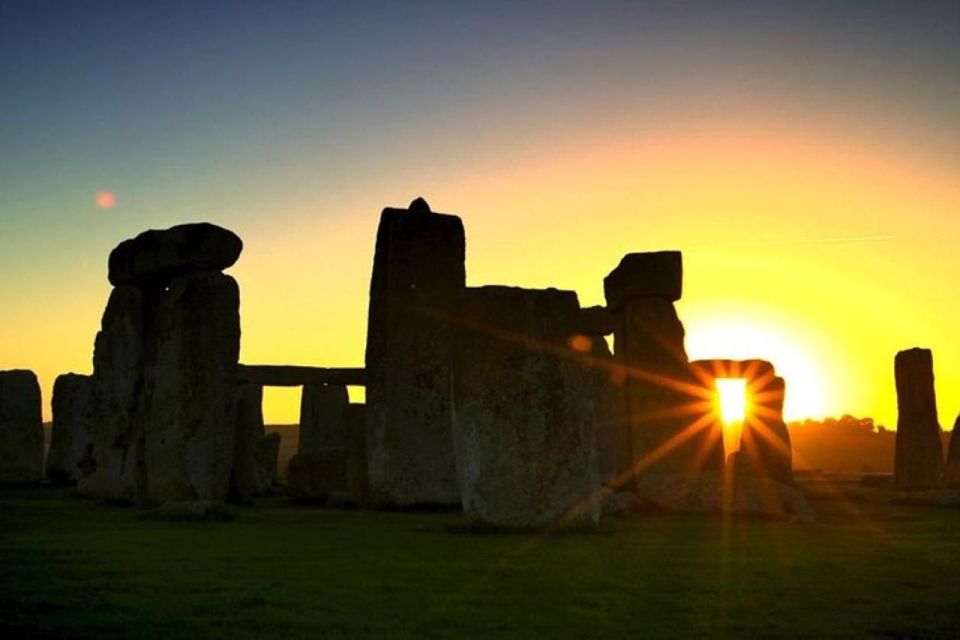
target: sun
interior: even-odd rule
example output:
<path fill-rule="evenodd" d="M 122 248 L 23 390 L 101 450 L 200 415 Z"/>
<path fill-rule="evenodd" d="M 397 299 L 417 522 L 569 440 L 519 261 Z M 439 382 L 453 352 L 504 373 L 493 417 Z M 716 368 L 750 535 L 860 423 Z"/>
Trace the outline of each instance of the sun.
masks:
<path fill-rule="evenodd" d="M 717 403 L 722 422 L 727 425 L 744 422 L 748 404 L 747 397 L 746 380 L 741 378 L 716 378 Z"/>

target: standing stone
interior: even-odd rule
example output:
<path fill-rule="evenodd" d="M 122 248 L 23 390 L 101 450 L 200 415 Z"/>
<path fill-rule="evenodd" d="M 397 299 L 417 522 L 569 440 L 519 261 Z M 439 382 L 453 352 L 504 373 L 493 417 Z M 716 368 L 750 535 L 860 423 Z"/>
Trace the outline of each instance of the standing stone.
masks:
<path fill-rule="evenodd" d="M 589 372 L 588 378 L 592 383 L 590 387 L 597 441 L 598 468 L 602 484 L 616 491 L 626 487 L 631 474 L 632 457 L 629 433 L 625 410 L 623 381 L 619 375 L 619 369 L 602 335 L 576 337 L 572 343 L 574 349 L 584 339 L 590 341 L 586 368 Z"/>
<path fill-rule="evenodd" d="M 93 378 L 89 376 L 69 373 L 58 376 L 54 383 L 52 403 L 53 422 L 51 432 L 51 441 L 46 463 L 46 477 L 55 483 L 74 484 L 91 472 L 93 463 L 93 443 L 91 433 L 91 424 L 94 408 Z"/>
<path fill-rule="evenodd" d="M 40 388 L 35 373 L 25 370 L 0 371 L 0 484 L 21 484 L 37 482 L 43 478 L 44 439 L 42 423 Z"/>
<path fill-rule="evenodd" d="M 232 382 L 238 362 L 240 336 L 238 287 L 233 278 L 218 272 L 206 271 L 181 276 L 171 281 L 157 309 L 152 352 L 146 364 L 141 400 L 136 419 L 145 434 L 146 498 L 152 501 L 206 500 L 223 501 L 227 495 L 234 453 L 236 384 Z"/>
<path fill-rule="evenodd" d="M 337 447 L 346 447 L 348 437 L 346 412 L 349 402 L 347 387 L 340 385 L 304 385 L 301 398 L 300 425 L 300 436 L 297 453 L 307 453 L 324 448 Z"/>
<path fill-rule="evenodd" d="M 351 404 L 347 406 L 346 417 L 346 422 L 348 429 L 347 454 L 348 458 L 347 467 L 347 482 L 350 499 L 353 505 L 362 506 L 369 502 L 369 492 L 366 435 L 366 404 Z"/>
<path fill-rule="evenodd" d="M 457 216 L 432 213 L 425 201 L 417 198 L 407 210 L 386 208 L 383 212 L 378 230 L 371 285 L 366 353 L 367 389 L 367 439 L 371 501 L 378 506 L 454 505 L 459 503 L 451 426 L 449 317 L 465 286 L 465 242 L 462 222 Z"/>
<path fill-rule="evenodd" d="M 287 488 L 290 494 L 301 500 L 360 506 L 367 504 L 368 491 L 365 405 L 348 404 L 339 412 L 341 422 L 333 432 L 337 434 L 336 438 L 330 439 L 322 446 L 298 453 L 289 461 L 287 477 Z"/>
<path fill-rule="evenodd" d="M 595 525 L 599 519 L 599 481 L 590 376 L 567 346 L 579 306 L 574 292 L 552 290 L 528 290 L 504 287 L 484 287 L 466 290 L 462 304 L 454 354 L 454 429 L 461 497 L 466 515 L 471 522 L 510 527 L 542 527 L 552 525 Z"/>
<path fill-rule="evenodd" d="M 699 384 L 689 366 L 684 344 L 685 332 L 673 304 L 682 293 L 682 262 L 680 252 L 628 254 L 603 282 L 609 310 L 619 313 L 619 321 L 615 334 L 615 356 L 624 369 L 626 403 L 634 469 L 636 473 L 669 473 L 698 474 L 705 471 L 720 472 L 724 461 L 722 433 L 715 422 L 698 410 Z"/>
<path fill-rule="evenodd" d="M 895 360 L 895 374 L 898 404 L 898 418 L 895 448 L 894 479 L 897 488 L 903 490 L 918 490 L 934 488 L 938 485 L 943 464 L 943 453 L 935 398 L 932 352 L 927 349 L 915 348 L 897 353 Z"/>
<path fill-rule="evenodd" d="M 141 386 L 146 326 L 145 318 L 155 303 L 155 295 L 148 295 L 135 286 L 118 286 L 111 292 L 95 342 L 93 383 L 94 403 L 94 415 L 91 425 L 94 467 L 91 475 L 80 480 L 79 491 L 85 496 L 111 500 L 133 501 L 142 493 L 146 478 L 143 460 L 143 432 L 135 427 L 133 418 L 137 403 L 137 395 Z"/>
<path fill-rule="evenodd" d="M 258 456 L 259 486 L 262 487 L 262 493 L 268 493 L 278 481 L 278 464 L 281 441 L 281 434 L 274 432 L 264 435 L 260 440 L 258 446 Z"/>
<path fill-rule="evenodd" d="M 953 488 L 960 488 L 960 415 L 954 423 L 949 444 L 948 456 L 943 479 L 946 487 Z"/>
<path fill-rule="evenodd" d="M 263 387 L 256 384 L 241 384 L 236 387 L 235 399 L 236 405 L 235 409 L 236 429 L 234 436 L 234 452 L 230 483 L 230 498 L 240 502 L 248 502 L 252 497 L 266 493 L 270 489 L 269 481 L 263 477 L 261 466 L 261 443 L 265 436 L 265 429 L 262 408 Z"/>
<path fill-rule="evenodd" d="M 787 484 L 793 483 L 791 438 L 783 418 L 783 406 L 785 395 L 785 381 L 779 377 L 771 377 L 763 388 L 751 388 L 753 407 L 751 413 L 746 417 L 741 435 L 740 449 L 735 456 L 735 470 L 740 473 L 754 474 Z"/>

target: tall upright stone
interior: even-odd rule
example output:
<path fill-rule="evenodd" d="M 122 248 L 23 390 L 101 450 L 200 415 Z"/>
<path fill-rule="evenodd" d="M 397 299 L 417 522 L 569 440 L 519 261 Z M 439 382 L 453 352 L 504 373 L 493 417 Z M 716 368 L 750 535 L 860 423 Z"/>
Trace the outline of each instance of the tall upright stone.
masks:
<path fill-rule="evenodd" d="M 378 506 L 458 505 L 459 501 L 451 426 L 449 317 L 465 286 L 465 242 L 462 221 L 456 216 L 431 212 L 426 202 L 418 198 L 406 210 L 387 208 L 382 213 L 378 231 L 371 284 L 366 354 L 367 388 L 367 442 L 371 501 Z"/>
<path fill-rule="evenodd" d="M 0 484 L 23 484 L 37 482 L 43 478 L 44 441 L 41 412 L 41 394 L 36 375 L 32 371 L 22 370 L 0 371 Z"/>
<path fill-rule="evenodd" d="M 136 285 L 123 285 L 113 289 L 109 297 L 95 342 L 93 384 L 94 405 L 91 426 L 94 464 L 92 474 L 81 479 L 78 486 L 80 493 L 87 496 L 111 500 L 130 501 L 137 499 L 142 492 L 146 479 L 143 457 L 143 430 L 135 427 L 133 419 L 143 379 L 144 352 L 146 341 L 146 319 L 155 305 L 159 292 L 146 293 Z"/>
<path fill-rule="evenodd" d="M 50 446 L 46 461 L 46 477 L 54 483 L 74 484 L 91 472 L 93 463 L 93 442 L 91 432 L 91 422 L 94 410 L 93 376 L 69 373 L 58 376 L 54 383 L 52 405 L 53 420 Z"/>
<path fill-rule="evenodd" d="M 788 429 L 783 419 L 783 407 L 785 395 L 785 380 L 776 376 L 763 379 L 764 385 L 751 389 L 753 408 L 745 420 L 741 435 L 740 448 L 736 456 L 736 471 L 742 473 L 752 473 L 790 485 L 794 480 L 792 468 L 792 447 Z"/>
<path fill-rule="evenodd" d="M 949 443 L 949 447 L 946 465 L 943 478 L 944 485 L 951 488 L 960 488 L 960 416 L 958 416 L 954 424 Z"/>
<path fill-rule="evenodd" d="M 682 258 L 678 251 L 628 254 L 603 281 L 608 308 L 620 317 L 614 336 L 615 355 L 624 372 L 624 392 L 635 473 L 671 473 L 696 474 L 706 471 L 721 471 L 724 459 L 722 437 L 715 424 L 697 413 L 697 382 L 690 369 L 684 345 L 685 332 L 674 307 L 682 292 Z"/>
<path fill-rule="evenodd" d="M 135 421 L 145 435 L 144 458 L 147 470 L 145 498 L 152 501 L 202 500 L 223 501 L 227 496 L 234 452 L 236 393 L 235 377 L 240 344 L 239 291 L 234 278 L 216 271 L 198 271 L 177 277 L 170 282 L 157 309 L 150 350 L 144 369 L 144 383 Z"/>
<path fill-rule="evenodd" d="M 235 418 L 234 451 L 230 482 L 230 499 L 240 502 L 247 502 L 253 497 L 267 493 L 274 478 L 264 473 L 262 460 L 264 441 L 266 435 L 262 407 L 263 388 L 258 384 L 238 384 L 235 393 Z M 274 456 L 274 469 L 277 460 Z"/>
<path fill-rule="evenodd" d="M 602 335 L 579 335 L 570 342 L 575 352 L 583 352 L 587 374 L 587 380 L 591 383 L 588 387 L 596 431 L 598 467 L 601 483 L 614 490 L 628 488 L 632 462 L 632 453 L 629 430 L 625 412 L 623 381 L 620 371 L 606 342 Z"/>
<path fill-rule="evenodd" d="M 895 375 L 898 403 L 898 420 L 895 446 L 894 477 L 896 487 L 903 490 L 921 490 L 934 488 L 938 485 L 943 465 L 943 455 L 935 394 L 932 352 L 927 349 L 914 348 L 897 353 L 895 360 Z"/>
<path fill-rule="evenodd" d="M 453 383 L 455 400 L 454 429 L 461 496 L 466 516 L 473 522 L 506 527 L 538 527 L 576 524 L 595 525 L 599 517 L 598 493 L 600 486 L 597 461 L 594 405 L 590 396 L 591 376 L 567 344 L 574 331 L 573 320 L 579 307 L 575 292 L 551 290 L 528 290 L 504 287 L 483 287 L 466 290 L 460 312 L 463 322 L 457 325 Z"/>
<path fill-rule="evenodd" d="M 348 410 L 349 399 L 346 387 L 341 385 L 304 385 L 301 397 L 300 424 L 300 437 L 298 445 L 298 453 L 307 453 L 329 447 L 346 447 L 349 438 L 346 414 Z"/>

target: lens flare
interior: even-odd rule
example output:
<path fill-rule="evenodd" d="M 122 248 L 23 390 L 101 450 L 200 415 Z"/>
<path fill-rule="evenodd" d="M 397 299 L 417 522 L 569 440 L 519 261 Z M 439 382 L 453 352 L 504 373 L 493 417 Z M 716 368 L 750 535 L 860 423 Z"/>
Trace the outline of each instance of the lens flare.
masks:
<path fill-rule="evenodd" d="M 100 191 L 95 196 L 94 200 L 96 205 L 101 209 L 108 210 L 114 208 L 116 205 L 116 195 L 110 191 Z"/>

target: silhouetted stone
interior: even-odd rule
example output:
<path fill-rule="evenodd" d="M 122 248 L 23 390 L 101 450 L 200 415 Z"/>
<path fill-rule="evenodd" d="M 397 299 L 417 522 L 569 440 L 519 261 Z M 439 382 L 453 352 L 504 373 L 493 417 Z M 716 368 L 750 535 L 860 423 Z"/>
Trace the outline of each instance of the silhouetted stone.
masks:
<path fill-rule="evenodd" d="M 77 482 L 92 471 L 93 459 L 93 442 L 90 428 L 94 410 L 94 391 L 93 378 L 89 376 L 69 373 L 58 376 L 54 383 L 52 403 L 53 422 L 51 430 L 51 440 L 46 462 L 46 475 L 52 482 L 68 484 Z"/>
<path fill-rule="evenodd" d="M 665 251 L 627 254 L 620 263 L 604 280 L 604 290 L 608 308 L 612 311 L 620 311 L 626 302 L 636 298 L 661 298 L 669 302 L 680 300 L 682 293 L 682 259 L 680 251 Z"/>
<path fill-rule="evenodd" d="M 953 488 L 960 488 L 960 415 L 954 423 L 949 444 L 947 462 L 944 473 L 944 482 L 945 486 Z"/>
<path fill-rule="evenodd" d="M 230 483 L 230 498 L 242 502 L 249 501 L 252 497 L 266 493 L 270 488 L 270 480 L 263 477 L 261 466 L 261 449 L 265 431 L 262 409 L 262 386 L 253 384 L 236 385 L 235 401 L 236 405 L 235 411 L 236 427 L 234 438 L 234 452 Z"/>
<path fill-rule="evenodd" d="M 635 472 L 686 473 L 721 472 L 724 462 L 723 439 L 719 424 L 703 411 L 702 385 L 690 369 L 684 345 L 685 331 L 672 304 L 681 294 L 682 266 L 679 251 L 647 254 L 629 254 L 605 280 L 608 308 L 619 310 L 619 323 L 614 339 L 616 360 L 622 366 L 625 380 L 626 410 Z"/>
<path fill-rule="evenodd" d="M 626 485 L 631 476 L 632 452 L 626 414 L 624 385 L 613 357 L 605 340 L 600 336 L 590 336 L 589 363 L 587 367 L 591 381 L 594 423 L 597 437 L 597 452 L 600 481 L 604 485 L 619 489 Z"/>
<path fill-rule="evenodd" d="M 0 484 L 21 484 L 37 482 L 43 478 L 44 441 L 41 413 L 41 398 L 39 385 L 35 373 L 25 370 L 0 371 Z"/>
<path fill-rule="evenodd" d="M 278 464 L 281 441 L 281 434 L 274 432 L 265 435 L 261 438 L 258 444 L 258 457 L 259 485 L 262 493 L 267 493 L 278 481 Z"/>
<path fill-rule="evenodd" d="M 898 353 L 895 359 L 895 373 L 898 402 L 898 417 L 895 452 L 894 473 L 896 487 L 903 490 L 918 490 L 935 488 L 939 482 L 943 464 L 943 452 L 936 406 L 932 354 L 930 350 L 915 348 Z"/>
<path fill-rule="evenodd" d="M 256 384 L 263 386 L 276 386 L 297 387 L 309 385 L 353 385 L 362 386 L 366 385 L 366 371 L 362 368 L 333 368 L 291 365 L 238 365 L 236 377 L 236 382 Z"/>
<path fill-rule="evenodd" d="M 210 271 L 181 276 L 171 281 L 157 309 L 152 350 L 145 368 L 144 384 L 136 418 L 145 428 L 146 497 L 150 500 L 224 500 L 227 494 L 234 453 L 236 385 L 231 381 L 237 368 L 240 335 L 239 316 L 239 292 L 233 277 Z"/>
<path fill-rule="evenodd" d="M 785 383 L 782 378 L 774 377 L 763 388 L 753 388 L 752 400 L 753 406 L 751 414 L 745 420 L 741 434 L 740 449 L 734 459 L 734 469 L 739 473 L 751 473 L 770 478 L 776 481 L 789 484 L 793 482 L 792 459 L 792 448 L 789 433 L 783 418 L 783 405 L 785 394 Z"/>
<path fill-rule="evenodd" d="M 340 431 L 345 440 L 339 445 L 318 447 L 295 455 L 289 462 L 287 474 L 287 491 L 298 500 L 321 502 L 339 505 L 366 505 L 368 496 L 365 405 L 349 404 L 342 411 L 342 424 Z"/>
<path fill-rule="evenodd" d="M 606 307 L 595 306 L 582 309 L 578 312 L 575 329 L 577 333 L 592 336 L 599 336 L 608 335 L 614 333 L 617 327 L 618 323 L 617 315 L 609 311 Z"/>
<path fill-rule="evenodd" d="M 551 290 L 527 290 L 504 287 L 484 287 L 466 290 L 459 315 L 465 321 L 457 327 L 453 382 L 455 402 L 454 430 L 461 495 L 466 516 L 473 522 L 509 527 L 539 527 L 556 524 L 594 525 L 599 519 L 599 505 L 596 499 L 599 485 L 590 372 L 584 369 L 568 346 L 579 307 L 575 292 Z"/>
<path fill-rule="evenodd" d="M 91 426 L 95 467 L 91 475 L 81 479 L 78 486 L 81 494 L 91 497 L 113 500 L 133 501 L 141 494 L 145 481 L 145 469 L 143 465 L 143 431 L 133 420 L 142 379 L 146 327 L 145 318 L 156 303 L 156 294 L 147 295 L 136 286 L 119 286 L 111 292 L 95 342 L 93 383 L 94 393 L 94 415 Z"/>
<path fill-rule="evenodd" d="M 121 243 L 111 253 L 109 259 L 109 280 L 114 286 L 134 283 L 156 285 L 165 283 L 178 276 L 195 271 L 225 269 L 234 264 L 240 255 L 243 245 L 241 239 L 233 232 L 209 223 L 195 223 L 175 226 L 165 230 L 149 230 Z"/>
<path fill-rule="evenodd" d="M 300 435 L 297 453 L 308 453 L 312 451 L 333 447 L 346 447 L 348 440 L 348 430 L 346 414 L 349 401 L 346 387 L 334 385 L 305 385 L 302 389 L 300 419 Z"/>
<path fill-rule="evenodd" d="M 369 500 L 369 490 L 366 440 L 366 405 L 360 404 L 351 404 L 347 406 L 346 417 L 348 432 L 347 452 L 348 456 L 348 488 L 351 502 L 356 505 L 366 505 Z"/>
<path fill-rule="evenodd" d="M 287 488 L 289 493 L 297 499 L 306 501 L 333 502 L 348 501 L 350 496 L 347 448 L 337 447 L 316 450 L 293 456 L 290 460 L 287 473 Z"/>
<path fill-rule="evenodd" d="M 448 319 L 465 285 L 465 245 L 463 225 L 457 216 L 431 213 L 425 203 L 413 202 L 412 210 L 384 209 L 378 230 L 371 285 L 366 355 L 367 383 L 367 440 L 371 499 L 376 506 L 451 505 L 459 503 L 451 428 L 450 371 L 450 341 Z"/>

